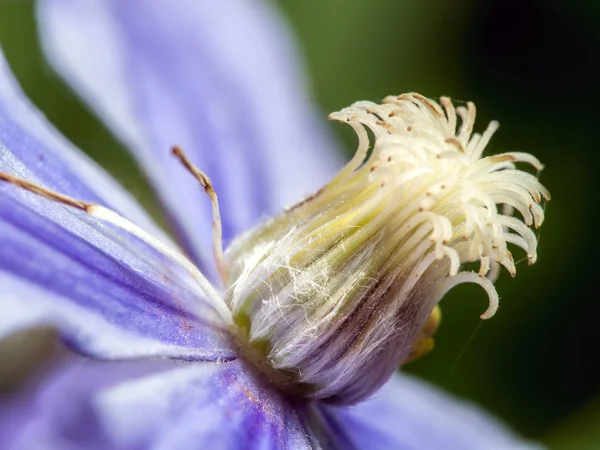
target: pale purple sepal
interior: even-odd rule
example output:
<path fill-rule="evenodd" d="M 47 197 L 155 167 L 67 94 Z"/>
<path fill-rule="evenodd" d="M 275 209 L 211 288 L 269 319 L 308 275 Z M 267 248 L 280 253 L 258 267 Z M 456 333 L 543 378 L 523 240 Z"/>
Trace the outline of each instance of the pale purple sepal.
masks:
<path fill-rule="evenodd" d="M 196 359 L 232 358 L 228 335 L 222 329 L 221 321 L 207 299 L 183 270 L 138 239 L 81 212 L 25 191 L 5 182 L 0 182 L 0 309 L 0 337 L 33 325 L 46 324 L 59 326 L 65 339 L 78 350 L 99 358 L 123 358 L 157 355 Z M 111 207 L 163 240 L 169 241 L 120 186 L 57 133 L 22 95 L 0 52 L 0 170 L 78 199 Z"/>
<path fill-rule="evenodd" d="M 148 0 L 82 2 L 78 0 L 39 0 L 38 14 L 43 44 L 51 62 L 84 97 L 139 159 L 181 234 L 187 249 L 201 267 L 209 266 L 210 207 L 198 185 L 168 153 L 173 144 L 181 145 L 195 163 L 212 178 L 221 201 L 225 241 L 229 240 L 264 216 L 276 212 L 320 187 L 340 165 L 322 125 L 327 116 L 316 118 L 306 99 L 305 91 L 288 33 L 280 25 L 274 11 L 260 0 L 231 0 L 225 4 L 218 2 Z"/>
<path fill-rule="evenodd" d="M 321 422 L 327 424 L 325 429 L 344 438 L 338 444 L 348 448 L 382 450 L 404 449 L 459 450 L 513 450 L 522 449 L 534 450 L 542 447 L 524 441 L 511 433 L 505 426 L 476 406 L 452 397 L 429 385 L 407 376 L 394 375 L 373 397 L 361 403 L 348 407 L 338 407 L 319 405 Z"/>

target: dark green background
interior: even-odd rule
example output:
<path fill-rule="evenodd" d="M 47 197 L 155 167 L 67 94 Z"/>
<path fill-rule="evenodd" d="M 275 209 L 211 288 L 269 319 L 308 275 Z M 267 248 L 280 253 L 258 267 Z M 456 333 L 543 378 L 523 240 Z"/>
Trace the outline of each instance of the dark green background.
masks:
<path fill-rule="evenodd" d="M 527 436 L 540 439 L 554 448 L 600 448 L 600 378 L 595 367 L 600 339 L 598 279 L 598 241 L 595 202 L 600 180 L 597 135 L 600 102 L 598 56 L 600 49 L 600 1 L 459 0 L 379 0 L 375 1 L 279 0 L 305 56 L 315 98 L 325 114 L 361 99 L 378 100 L 389 94 L 416 91 L 433 98 L 445 94 L 461 100 L 474 100 L 478 108 L 480 132 L 491 118 L 500 120 L 501 128 L 489 148 L 490 152 L 525 151 L 535 154 L 547 165 L 541 177 L 554 196 L 546 208 L 547 220 L 541 230 L 538 263 L 531 267 L 521 262 L 515 280 L 504 274 L 496 285 L 501 296 L 501 309 L 493 319 L 482 323 L 478 316 L 485 308 L 485 294 L 475 287 L 463 285 L 448 294 L 442 304 L 444 317 L 435 352 L 405 369 L 485 406 Z M 0 0 L 0 41 L 23 86 L 32 99 L 69 138 L 113 172 L 122 183 L 152 209 L 151 195 L 128 155 L 44 63 L 36 41 L 31 1 Z M 351 130 L 331 124 L 351 153 L 355 144 Z"/>

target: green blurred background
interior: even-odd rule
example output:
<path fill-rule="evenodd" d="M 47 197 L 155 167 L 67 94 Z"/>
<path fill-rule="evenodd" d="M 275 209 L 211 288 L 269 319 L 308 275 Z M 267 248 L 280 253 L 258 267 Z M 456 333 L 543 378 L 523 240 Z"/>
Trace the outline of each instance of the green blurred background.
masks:
<path fill-rule="evenodd" d="M 296 34 L 304 56 L 315 98 L 325 114 L 361 99 L 378 100 L 389 94 L 416 91 L 433 98 L 446 94 L 456 99 L 476 101 L 481 132 L 490 119 L 499 119 L 501 126 L 488 151 L 528 151 L 547 164 L 541 178 L 554 196 L 546 208 L 547 220 L 541 230 L 538 262 L 532 268 L 521 262 L 515 280 L 504 274 L 497 284 L 502 308 L 493 319 L 482 323 L 478 316 L 486 307 L 485 294 L 475 287 L 461 286 L 446 296 L 442 304 L 444 316 L 435 352 L 405 368 L 465 398 L 474 400 L 496 414 L 526 436 L 540 440 L 557 449 L 600 448 L 600 378 L 596 366 L 600 336 L 600 294 L 594 279 L 599 276 L 597 223 L 593 203 L 597 193 L 599 152 L 596 135 L 600 100 L 598 60 L 600 49 L 600 1 L 500 0 L 378 0 L 374 2 L 355 0 L 278 0 L 279 4 Z M 25 90 L 64 134 L 104 165 L 149 208 L 156 211 L 148 189 L 128 155 L 43 61 L 37 44 L 31 1 L 0 0 L 0 42 Z M 350 153 L 356 143 L 350 129 L 331 124 Z"/>

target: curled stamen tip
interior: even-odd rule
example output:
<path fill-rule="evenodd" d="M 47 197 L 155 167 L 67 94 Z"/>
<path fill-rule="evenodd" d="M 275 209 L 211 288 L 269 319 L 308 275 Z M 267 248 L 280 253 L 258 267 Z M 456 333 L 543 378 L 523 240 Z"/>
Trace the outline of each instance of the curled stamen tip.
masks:
<path fill-rule="evenodd" d="M 490 303 L 489 307 L 488 308 L 484 313 L 480 315 L 481 320 L 486 320 L 492 318 L 496 313 L 498 309 L 498 305 Z"/>

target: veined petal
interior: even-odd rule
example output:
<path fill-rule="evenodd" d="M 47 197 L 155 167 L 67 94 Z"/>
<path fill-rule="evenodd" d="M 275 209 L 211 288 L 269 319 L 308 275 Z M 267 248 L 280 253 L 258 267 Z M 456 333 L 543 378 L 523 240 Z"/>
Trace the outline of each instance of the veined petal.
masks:
<path fill-rule="evenodd" d="M 3 181 L 0 185 L 0 275 L 1 297 L 0 337 L 37 324 L 57 325 L 66 340 L 78 350 L 100 358 L 120 358 L 155 355 L 200 359 L 230 358 L 233 354 L 223 325 L 211 303 L 214 299 L 200 289 L 182 268 L 137 238 L 73 208 L 46 199 Z M 167 240 L 138 205 L 105 173 L 60 136 L 28 102 L 20 92 L 0 52 L 0 170 L 56 192 L 117 210 L 161 239 Z"/>
<path fill-rule="evenodd" d="M 210 207 L 195 182 L 169 154 L 168 149 L 175 144 L 181 145 L 194 162 L 212 178 L 221 200 L 224 237 L 227 241 L 265 215 L 272 213 L 314 190 L 329 178 L 338 162 L 323 131 L 314 121 L 313 112 L 307 103 L 289 37 L 270 8 L 261 1 L 233 0 L 226 4 L 188 0 L 170 2 L 166 0 L 136 1 L 103 0 L 84 4 L 77 0 L 39 0 L 39 20 L 44 47 L 53 64 L 91 104 L 103 119 L 130 148 L 146 170 L 180 233 L 187 250 L 201 267 L 207 267 L 207 240 L 210 235 Z"/>
<path fill-rule="evenodd" d="M 493 450 L 538 449 L 542 447 L 521 440 L 495 419 L 476 407 L 452 398 L 431 386 L 406 376 L 395 375 L 372 398 L 356 405 L 342 408 L 323 405 L 319 406 L 324 428 L 329 430 L 331 441 L 343 443 L 345 448 L 363 448 L 388 450 L 397 449 L 451 449 L 472 450 L 487 449 Z"/>
<path fill-rule="evenodd" d="M 113 374 L 133 370 L 126 364 L 91 362 L 80 368 L 71 366 L 55 380 L 47 383 L 36 399 L 37 413 L 13 440 L 15 448 L 37 448 L 41 442 L 52 442 L 55 448 L 86 448 L 137 449 L 141 448 L 168 449 L 293 449 L 311 448 L 297 414 L 292 406 L 260 379 L 253 376 L 242 362 L 190 364 L 146 376 L 115 383 Z M 64 406 L 63 398 L 74 399 Z"/>

